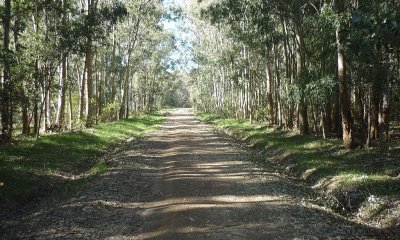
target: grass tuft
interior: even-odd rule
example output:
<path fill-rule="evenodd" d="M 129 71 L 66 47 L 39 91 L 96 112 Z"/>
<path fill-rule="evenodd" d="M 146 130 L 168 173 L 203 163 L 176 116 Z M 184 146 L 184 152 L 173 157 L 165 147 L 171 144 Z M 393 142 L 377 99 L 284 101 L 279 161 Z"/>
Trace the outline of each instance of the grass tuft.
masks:
<path fill-rule="evenodd" d="M 371 196 L 382 198 L 400 199 L 400 150 L 398 142 L 393 142 L 387 146 L 382 146 L 369 149 L 348 151 L 341 148 L 341 141 L 337 139 L 329 139 L 325 140 L 316 136 L 304 136 L 291 132 L 280 131 L 258 123 L 251 124 L 246 120 L 227 119 L 208 113 L 199 115 L 204 120 L 212 123 L 239 139 L 244 140 L 252 146 L 261 150 L 265 153 L 262 161 L 277 166 L 283 171 L 302 179 L 308 184 L 322 193 L 327 195 L 332 194 L 332 198 L 338 201 L 339 211 L 354 211 Z M 355 195 L 354 199 L 348 199 Z M 341 198 L 339 195 L 347 197 Z M 272 166 L 267 164 L 264 166 Z"/>
<path fill-rule="evenodd" d="M 28 138 L 21 140 L 18 144 L 0 148 L 0 208 L 14 208 L 20 205 L 28 202 L 37 197 L 49 196 L 54 190 L 60 187 L 65 183 L 70 183 L 79 175 L 91 175 L 100 173 L 105 171 L 110 165 L 104 162 L 100 162 L 97 157 L 101 155 L 111 148 L 127 139 L 140 137 L 147 132 L 154 129 L 164 121 L 164 117 L 160 115 L 141 115 L 130 119 L 122 120 L 111 123 L 101 124 L 93 128 L 75 132 L 50 135 L 44 135 L 37 140 Z"/>

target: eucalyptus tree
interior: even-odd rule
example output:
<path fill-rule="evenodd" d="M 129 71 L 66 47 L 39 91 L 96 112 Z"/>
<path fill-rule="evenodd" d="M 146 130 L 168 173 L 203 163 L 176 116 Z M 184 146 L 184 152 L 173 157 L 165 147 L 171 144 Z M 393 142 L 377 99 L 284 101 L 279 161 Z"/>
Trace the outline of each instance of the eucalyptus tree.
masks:
<path fill-rule="evenodd" d="M 206 111 L 216 111 L 232 116 L 261 120 L 267 119 L 270 125 L 276 124 L 280 127 L 291 128 L 296 124 L 301 133 L 306 134 L 311 130 L 324 136 L 342 136 L 345 148 L 351 148 L 374 139 L 388 140 L 389 136 L 391 96 L 391 89 L 398 85 L 399 57 L 399 4 L 394 1 L 372 1 L 328 0 L 303 1 L 249 0 L 245 1 L 227 0 L 192 2 L 192 11 L 187 11 L 196 27 L 197 41 L 194 43 L 198 68 L 193 71 L 193 85 L 197 86 L 195 98 L 197 106 Z M 222 104 L 225 98 L 236 99 L 237 103 L 228 105 Z"/>
<path fill-rule="evenodd" d="M 93 123 L 94 104 L 93 93 L 93 42 L 107 36 L 105 27 L 110 26 L 106 23 L 114 24 L 127 13 L 124 5 L 117 2 L 111 3 L 107 1 L 91 0 L 87 0 L 87 2 L 81 5 L 84 13 L 84 35 L 86 36 L 85 51 L 86 86 L 86 127 L 91 127 Z"/>
<path fill-rule="evenodd" d="M 161 1 L 145 0 L 140 2 L 105 0 L 71 0 L 53 1 L 39 0 L 35 1 L 15 0 L 2 3 L 3 39 L 1 55 L 1 67 L 3 72 L 1 80 L 1 96 L 0 103 L 2 140 L 6 143 L 11 141 L 13 125 L 22 125 L 23 134 L 29 134 L 33 124 L 33 132 L 37 137 L 41 131 L 52 131 L 65 128 L 66 108 L 68 104 L 69 128 L 78 122 L 87 127 L 102 120 L 114 120 L 116 117 L 105 117 L 111 112 L 118 112 L 123 102 L 126 107 L 124 118 L 129 114 L 128 104 L 132 104 L 133 98 L 134 73 L 141 67 L 154 66 L 153 74 L 154 82 L 158 84 L 158 78 L 162 79 L 166 76 L 165 58 L 169 49 L 173 48 L 172 38 L 162 30 L 160 22 L 165 14 Z M 163 97 L 156 89 L 148 93 Z"/>
<path fill-rule="evenodd" d="M 164 32 L 160 25 L 161 20 L 165 16 L 166 12 L 162 5 L 162 2 L 157 0 L 144 0 L 135 2 L 129 1 L 126 5 L 129 13 L 124 22 L 120 24 L 116 30 L 117 45 L 119 45 L 120 53 L 123 57 L 124 71 L 124 75 L 121 85 L 121 95 L 119 110 L 119 118 L 127 118 L 131 110 L 130 106 L 134 103 L 133 111 L 138 111 L 138 108 L 151 111 L 148 106 L 151 105 L 152 100 L 158 92 L 153 91 L 149 93 L 147 87 L 151 78 L 155 84 L 158 81 L 155 79 L 159 73 L 154 71 L 161 63 L 161 59 L 155 56 L 160 55 L 165 57 L 164 48 L 165 44 L 172 40 L 169 35 Z M 172 48 L 168 48 L 168 53 Z M 142 88 L 142 90 L 137 89 Z"/>
<path fill-rule="evenodd" d="M 1 87 L 2 98 L 1 105 L 2 141 L 6 142 L 10 141 L 12 134 L 13 127 L 12 104 L 12 83 L 10 78 L 11 76 L 10 70 L 11 71 L 10 61 L 11 57 L 10 44 L 10 35 L 11 13 L 11 0 L 5 0 L 4 3 L 3 26 L 3 47 L 2 56 L 3 62 L 3 77 Z"/>
<path fill-rule="evenodd" d="M 338 60 L 338 73 L 339 81 L 340 99 L 341 109 L 343 137 L 344 146 L 347 148 L 351 148 L 354 144 L 354 135 L 353 119 L 351 109 L 351 105 L 349 93 L 349 85 L 347 77 L 345 46 L 345 42 L 346 36 L 343 27 L 346 14 L 345 13 L 345 0 L 334 0 L 334 9 L 337 16 L 338 21 L 336 31 L 336 37 Z"/>
<path fill-rule="evenodd" d="M 12 49 L 13 57 L 9 57 L 4 59 L 14 59 L 12 71 L 14 76 L 12 78 L 14 90 L 12 97 L 19 100 L 14 101 L 12 112 L 15 112 L 15 105 L 21 105 L 22 111 L 23 133 L 29 133 L 29 122 L 28 111 L 31 106 L 30 99 L 33 103 L 34 133 L 38 133 L 42 118 L 43 122 L 43 126 L 47 127 L 51 118 L 50 109 L 51 90 L 54 88 L 53 79 L 59 65 L 62 60 L 62 55 L 69 50 L 68 42 L 68 36 L 64 33 L 66 29 L 61 20 L 63 12 L 68 12 L 73 8 L 72 4 L 65 2 L 48 3 L 43 1 L 35 1 L 35 2 L 20 0 L 22 1 L 13 1 L 12 16 L 12 22 L 14 38 L 13 39 L 14 49 Z"/>
<path fill-rule="evenodd" d="M 350 53 L 354 64 L 353 69 L 358 82 L 363 82 L 365 92 L 370 92 L 363 98 L 370 98 L 363 101 L 367 106 L 369 119 L 364 121 L 368 122 L 368 130 L 368 140 L 372 140 L 380 138 L 387 141 L 389 137 L 390 109 L 390 86 L 398 84 L 398 69 L 399 33 L 400 7 L 398 3 L 389 1 L 380 1 L 368 2 L 364 1 L 353 7 L 351 22 L 352 24 L 351 33 L 351 44 Z"/>
<path fill-rule="evenodd" d="M 282 110 L 281 101 L 279 101 L 279 94 L 274 94 L 273 87 L 279 88 L 281 84 L 281 67 L 279 63 L 279 54 L 282 45 L 278 42 L 285 37 L 286 41 L 284 46 L 286 61 L 287 77 L 295 76 L 299 83 L 306 71 L 305 57 L 306 49 L 302 30 L 303 17 L 302 12 L 303 3 L 299 1 L 295 1 L 289 4 L 278 1 L 215 1 L 208 4 L 202 11 L 202 15 L 216 25 L 225 25 L 229 26 L 229 32 L 226 36 L 234 41 L 240 42 L 242 46 L 240 51 L 242 68 L 239 72 L 240 78 L 245 79 L 244 84 L 243 98 L 246 100 L 244 117 L 250 116 L 251 121 L 256 113 L 254 110 L 256 103 L 264 94 L 260 94 L 259 87 L 267 85 L 267 95 L 269 119 L 272 125 L 278 117 L 282 123 Z M 308 124 L 307 109 L 306 102 L 303 97 L 299 97 L 299 128 L 302 133 L 308 133 L 309 129 Z M 290 61 L 293 56 L 289 56 L 289 43 L 293 43 L 293 51 L 296 57 L 294 61 Z M 276 96 L 276 102 L 279 106 L 278 115 L 274 111 L 274 95 Z M 286 24 L 289 20 L 293 27 L 292 32 L 289 36 L 287 25 Z M 286 37 L 279 25 L 281 21 L 285 27 Z M 302 84 L 297 84 L 300 88 L 298 93 L 304 95 Z M 293 118 L 289 117 L 286 121 L 291 122 Z M 266 78 L 266 84 L 262 80 Z M 266 64 L 264 68 L 259 67 Z M 289 123 L 286 125 L 290 126 L 293 124 Z M 245 114 L 248 110 L 250 114 Z"/>

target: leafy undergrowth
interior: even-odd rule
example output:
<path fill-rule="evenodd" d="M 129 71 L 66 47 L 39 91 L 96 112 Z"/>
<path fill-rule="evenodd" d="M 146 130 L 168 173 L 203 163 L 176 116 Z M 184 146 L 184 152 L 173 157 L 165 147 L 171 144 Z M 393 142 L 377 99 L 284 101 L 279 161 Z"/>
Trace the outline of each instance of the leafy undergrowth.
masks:
<path fill-rule="evenodd" d="M 78 183 L 84 179 L 94 175 L 105 171 L 110 165 L 99 158 L 108 150 L 129 139 L 140 137 L 144 133 L 154 129 L 165 120 L 161 115 L 142 115 L 134 118 L 99 125 L 93 128 L 75 132 L 65 133 L 50 135 L 44 135 L 37 140 L 33 139 L 24 139 L 14 145 L 0 148 L 0 209 L 12 209 L 28 202 L 35 198 L 39 198 L 49 196 L 55 191 L 62 188 L 66 188 L 75 182 Z"/>
<path fill-rule="evenodd" d="M 256 123 L 251 125 L 248 120 L 225 119 L 212 114 L 199 114 L 203 120 L 213 123 L 235 137 L 244 141 L 263 152 L 262 163 L 274 166 L 305 182 L 321 194 L 323 203 L 336 211 L 346 215 L 351 215 L 380 228 L 399 229 L 400 219 L 400 145 L 398 139 L 388 145 L 361 150 L 344 150 L 341 146 L 341 141 L 336 139 L 325 140 L 316 136 L 304 136 L 291 132 L 279 131 L 262 124 Z"/>

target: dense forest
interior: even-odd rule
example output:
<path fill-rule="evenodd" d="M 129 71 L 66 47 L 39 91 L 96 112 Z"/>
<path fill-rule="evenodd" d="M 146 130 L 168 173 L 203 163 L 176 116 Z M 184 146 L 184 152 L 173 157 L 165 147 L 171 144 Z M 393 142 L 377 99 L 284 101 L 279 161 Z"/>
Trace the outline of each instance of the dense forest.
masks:
<path fill-rule="evenodd" d="M 181 9 L 164 9 L 162 1 L 151 0 L 135 1 L 89 0 L 37 1 L 5 0 L 2 5 L 1 98 L 1 143 L 9 143 L 15 134 L 38 135 L 42 132 L 74 128 L 128 117 L 131 113 L 150 112 L 166 106 L 187 105 L 188 91 L 185 86 L 190 77 L 192 101 L 198 110 L 218 112 L 226 116 L 267 122 L 282 129 L 298 129 L 301 134 L 317 133 L 325 137 L 342 137 L 346 148 L 369 145 L 374 140 L 388 141 L 390 136 L 390 124 L 399 120 L 400 32 L 400 7 L 397 1 L 321 0 L 284 2 L 280 1 L 238 1 L 234 0 L 208 1 L 193 1 Z M 189 74 L 173 71 L 175 63 L 169 57 L 176 47 L 175 35 L 161 26 L 170 18 L 185 18 L 185 29 L 193 35 L 185 50 L 192 54 L 193 66 L 189 67 Z"/>
<path fill-rule="evenodd" d="M 95 239 L 110 238 L 161 239 L 205 239 L 212 235 L 217 239 L 228 236 L 240 239 L 257 239 L 245 234 L 260 233 L 261 239 L 275 238 L 275 234 L 289 237 L 281 239 L 374 239 L 365 236 L 380 236 L 376 239 L 397 239 L 400 231 L 400 1 L 395 0 L 38 0 L 1 0 L 0 8 L 0 238 L 46 238 L 63 237 L 54 233 L 61 232 L 67 237 Z M 39 210 L 30 209 L 40 202 Z"/>
<path fill-rule="evenodd" d="M 228 117 L 245 118 L 254 121 L 265 121 L 282 129 L 298 129 L 301 134 L 317 133 L 325 137 L 343 137 L 344 147 L 369 146 L 374 140 L 388 141 L 390 136 L 390 125 L 398 121 L 399 113 L 400 31 L 400 5 L 398 1 L 336 0 L 287 1 L 263 0 L 249 1 L 223 0 L 219 1 L 203 1 L 188 8 L 197 37 L 193 45 L 195 56 L 198 66 L 192 73 L 195 92 L 194 97 L 196 106 L 202 111 L 215 111 Z"/>
<path fill-rule="evenodd" d="M 65 130 L 83 127 L 90 127 L 98 123 L 127 118 L 132 114 L 143 112 L 153 112 L 162 106 L 173 105 L 175 90 L 182 85 L 175 82 L 172 71 L 167 71 L 173 63 L 166 58 L 174 48 L 174 36 L 163 29 L 161 22 L 172 18 L 163 7 L 161 1 L 151 0 L 128 1 L 98 0 L 62 0 L 58 1 L 40 0 L 5 0 L 1 6 L 2 19 L 1 84 L 1 144 L 12 142 L 12 137 L 20 134 L 38 136 L 43 132 Z"/>

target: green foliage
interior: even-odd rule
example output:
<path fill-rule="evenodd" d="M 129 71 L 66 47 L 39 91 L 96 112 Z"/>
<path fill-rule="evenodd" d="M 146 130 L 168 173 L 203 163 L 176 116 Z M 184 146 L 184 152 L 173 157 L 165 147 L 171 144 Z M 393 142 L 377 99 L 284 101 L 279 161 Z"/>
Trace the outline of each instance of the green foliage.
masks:
<path fill-rule="evenodd" d="M 109 122 L 114 121 L 118 119 L 118 113 L 121 103 L 116 101 L 116 102 L 109 104 L 108 105 L 104 107 L 103 111 L 100 117 L 100 121 L 103 122 Z"/>
<path fill-rule="evenodd" d="M 305 88 L 306 96 L 307 94 L 310 104 L 311 104 L 315 106 L 323 107 L 329 101 L 330 97 L 333 93 L 333 89 L 337 84 L 337 79 L 332 76 L 326 75 L 328 76 L 319 77 L 307 84 Z"/>
<path fill-rule="evenodd" d="M 333 92 L 333 90 L 337 83 L 337 80 L 332 76 L 328 75 L 324 76 L 320 76 L 317 72 L 309 71 L 301 76 L 294 84 L 286 84 L 285 88 L 281 89 L 280 93 L 283 100 L 286 104 L 290 105 L 294 105 L 299 104 L 303 97 L 307 99 L 308 103 L 318 107 L 322 107 L 326 104 Z"/>
<path fill-rule="evenodd" d="M 90 174 L 99 174 L 104 172 L 111 167 L 111 164 L 107 162 L 102 162 L 98 163 L 93 167 L 89 170 Z"/>
<path fill-rule="evenodd" d="M 302 94 L 299 85 L 286 83 L 284 88 L 281 88 L 280 91 L 280 95 L 282 99 L 282 100 L 285 104 L 293 106 L 299 103 L 300 103 L 301 98 Z"/>
<path fill-rule="evenodd" d="M 363 84 L 367 88 L 371 87 L 380 91 L 388 87 L 390 82 L 394 83 L 398 79 L 394 69 L 396 68 L 396 61 L 394 57 L 398 52 L 400 46 L 399 42 L 400 30 L 398 23 L 400 23 L 400 5 L 383 1 L 375 1 L 373 2 L 365 3 L 356 10 L 351 12 L 351 28 L 348 53 L 351 59 L 351 64 L 354 74 L 354 84 L 359 85 Z"/>
<path fill-rule="evenodd" d="M 125 5 L 121 2 L 113 2 L 111 6 L 109 6 L 107 5 L 100 9 L 101 17 L 102 15 L 103 19 L 111 23 L 111 25 L 114 25 L 123 20 L 123 18 L 127 16 L 128 14 L 128 12 Z"/>
<path fill-rule="evenodd" d="M 190 98 L 190 94 L 187 89 L 187 88 L 182 81 L 183 80 L 179 80 L 175 81 L 169 82 L 169 86 L 165 89 L 165 95 L 163 98 L 163 104 L 161 104 L 165 107 L 173 107 L 177 108 L 182 107 L 191 107 Z"/>

